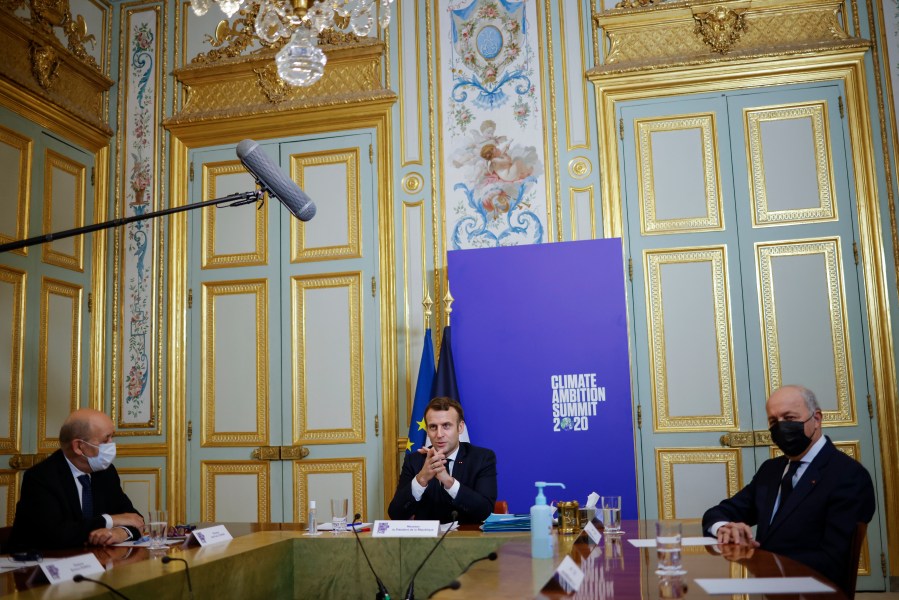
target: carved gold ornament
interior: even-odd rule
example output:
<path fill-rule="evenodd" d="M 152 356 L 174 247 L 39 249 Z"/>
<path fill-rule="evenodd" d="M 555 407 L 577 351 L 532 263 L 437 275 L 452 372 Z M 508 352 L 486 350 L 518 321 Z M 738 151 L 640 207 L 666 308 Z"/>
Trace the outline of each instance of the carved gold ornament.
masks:
<path fill-rule="evenodd" d="M 77 15 L 75 19 L 70 18 L 64 23 L 63 28 L 68 40 L 68 49 L 75 56 L 84 62 L 98 69 L 100 68 L 93 56 L 87 53 L 84 44 L 89 42 L 93 48 L 97 39 L 93 34 L 89 34 L 86 21 L 82 15 Z"/>
<path fill-rule="evenodd" d="M 636 8 L 648 6 L 656 4 L 655 0 L 622 0 L 616 4 L 615 8 Z"/>
<path fill-rule="evenodd" d="M 257 77 L 258 86 L 267 98 L 273 104 L 278 104 L 287 98 L 290 93 L 290 86 L 280 79 L 274 64 L 270 64 L 264 68 L 253 70 Z"/>
<path fill-rule="evenodd" d="M 32 73 L 40 86 L 46 90 L 50 89 L 58 76 L 59 62 L 59 58 L 55 50 L 51 47 L 32 43 L 31 48 Z"/>
<path fill-rule="evenodd" d="M 748 28 L 744 18 L 745 9 L 733 10 L 720 6 L 709 12 L 693 15 L 696 22 L 694 33 L 699 34 L 706 45 L 719 54 L 726 54 Z"/>

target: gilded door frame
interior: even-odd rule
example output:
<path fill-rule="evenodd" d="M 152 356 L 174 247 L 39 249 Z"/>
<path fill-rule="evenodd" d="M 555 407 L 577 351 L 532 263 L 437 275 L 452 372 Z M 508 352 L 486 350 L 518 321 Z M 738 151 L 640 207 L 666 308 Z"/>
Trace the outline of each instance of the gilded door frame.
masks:
<path fill-rule="evenodd" d="M 0 79 L 0 105 L 93 154 L 94 162 L 94 174 L 93 223 L 99 223 L 107 220 L 110 188 L 109 156 L 110 132 L 86 121 L 39 96 L 24 86 L 20 87 L 5 79 Z M 91 350 L 89 358 L 87 406 L 104 411 L 106 358 L 107 251 L 108 232 L 100 231 L 92 234 L 91 267 L 91 310 L 89 314 L 89 346 Z M 40 232 L 29 232 L 29 236 L 40 235 Z"/>
<path fill-rule="evenodd" d="M 397 418 L 396 295 L 395 289 L 394 212 L 391 183 L 393 179 L 391 147 L 391 110 L 396 98 L 392 95 L 360 103 L 312 107 L 282 112 L 230 118 L 226 121 L 211 119 L 168 124 L 171 137 L 170 206 L 183 205 L 189 201 L 189 152 L 194 149 L 237 142 L 249 136 L 258 141 L 294 135 L 305 135 L 366 128 L 375 129 L 377 151 L 373 159 L 377 161 L 378 240 L 380 291 L 381 347 L 381 399 L 383 468 L 385 507 L 392 496 L 392 484 L 398 477 L 396 461 L 385 458 L 395 456 L 397 444 L 396 423 Z M 189 235 L 186 212 L 169 216 L 168 286 L 170 290 L 167 371 L 169 469 L 167 475 L 168 505 L 176 520 L 187 516 L 186 461 L 187 383 L 187 263 Z"/>
<path fill-rule="evenodd" d="M 619 172 L 616 110 L 618 102 L 698 93 L 740 90 L 789 83 L 842 82 L 846 93 L 846 113 L 851 147 L 862 265 L 878 426 L 888 548 L 892 573 L 899 571 L 899 445 L 885 442 L 899 437 L 899 406 L 896 395 L 897 381 L 890 326 L 889 303 L 881 219 L 877 201 L 878 193 L 873 142 L 864 61 L 867 45 L 851 44 L 845 47 L 817 53 L 807 53 L 784 57 L 755 57 L 705 65 L 689 65 L 624 72 L 595 72 L 587 74 L 594 84 L 597 101 L 597 125 L 601 142 L 600 147 L 603 229 L 605 237 L 623 237 L 623 211 Z"/>

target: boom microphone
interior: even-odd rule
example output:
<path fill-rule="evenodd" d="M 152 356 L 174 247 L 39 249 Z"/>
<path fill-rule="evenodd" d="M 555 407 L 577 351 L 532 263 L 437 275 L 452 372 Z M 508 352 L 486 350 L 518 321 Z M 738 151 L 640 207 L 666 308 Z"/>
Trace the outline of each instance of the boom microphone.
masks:
<path fill-rule="evenodd" d="M 125 600 L 129 600 L 129 598 L 108 584 L 104 582 L 99 580 L 86 577 L 80 574 L 76 574 L 73 578 L 73 582 L 79 582 L 86 581 L 95 583 L 104 587 L 111 591 L 114 594 L 124 599 Z"/>
<path fill-rule="evenodd" d="M 358 545 L 361 550 L 372 573 L 376 580 L 378 587 L 378 591 L 375 597 L 378 600 L 390 600 L 389 592 L 375 571 L 362 544 L 355 526 L 361 517 L 361 513 L 355 513 L 351 527 L 355 536 Z"/>
<path fill-rule="evenodd" d="M 456 522 L 459 514 L 455 510 L 451 512 L 452 521 L 438 541 L 432 548 L 430 552 L 426 556 L 414 573 L 411 579 L 403 600 L 414 600 L 414 582 L 415 578 L 424 565 L 436 549 L 443 541 L 446 536 L 452 528 L 452 524 Z"/>
<path fill-rule="evenodd" d="M 187 561 L 182 558 L 166 555 L 162 557 L 161 561 L 163 564 L 167 564 L 173 561 L 179 561 L 185 563 L 185 571 L 189 592 L 190 597 L 193 598 L 192 586 L 191 581 L 189 570 L 189 565 Z"/>
<path fill-rule="evenodd" d="M 236 153 L 242 164 L 254 177 L 263 190 L 275 197 L 288 209 L 291 214 L 302 221 L 309 221 L 316 213 L 316 207 L 308 195 L 274 163 L 256 141 L 245 139 L 237 144 Z"/>

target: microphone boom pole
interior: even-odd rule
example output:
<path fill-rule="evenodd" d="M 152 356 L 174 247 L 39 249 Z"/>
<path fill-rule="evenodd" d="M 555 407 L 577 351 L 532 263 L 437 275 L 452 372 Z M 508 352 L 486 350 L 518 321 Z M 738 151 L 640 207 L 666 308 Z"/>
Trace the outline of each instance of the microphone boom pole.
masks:
<path fill-rule="evenodd" d="M 0 244 L 0 253 L 88 233 L 167 215 L 213 205 L 226 204 L 230 207 L 262 201 L 263 191 L 258 189 L 253 191 L 233 194 L 224 197 L 197 202 L 132 216 L 119 218 L 103 222 L 71 229 L 56 233 L 50 233 L 4 244 Z"/>

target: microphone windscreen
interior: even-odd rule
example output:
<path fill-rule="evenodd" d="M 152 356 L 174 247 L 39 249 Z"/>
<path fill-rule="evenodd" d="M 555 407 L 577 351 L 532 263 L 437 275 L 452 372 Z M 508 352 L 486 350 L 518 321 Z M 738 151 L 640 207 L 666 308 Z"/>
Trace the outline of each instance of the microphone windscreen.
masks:
<path fill-rule="evenodd" d="M 163 564 L 167 564 L 173 560 L 170 556 L 166 555 L 162 557 L 161 561 Z"/>
<path fill-rule="evenodd" d="M 361 513 L 356 513 L 353 518 L 354 523 L 355 522 L 360 521 L 361 517 Z"/>
<path fill-rule="evenodd" d="M 81 574 L 77 574 L 73 576 L 73 581 L 76 582 L 80 582 L 85 580 L 85 577 Z"/>
<path fill-rule="evenodd" d="M 461 587 L 461 583 L 457 580 L 453 580 L 449 585 L 448 587 L 453 590 L 457 590 Z"/>
<path fill-rule="evenodd" d="M 493 561 L 497 559 L 498 557 L 497 553 L 496 552 L 492 552 L 487 556 L 488 560 Z"/>
<path fill-rule="evenodd" d="M 309 221 L 316 213 L 316 207 L 308 195 L 273 162 L 258 143 L 250 139 L 245 139 L 238 143 L 236 153 L 241 162 L 259 182 L 265 190 L 275 197 L 297 218 L 303 221 Z"/>

